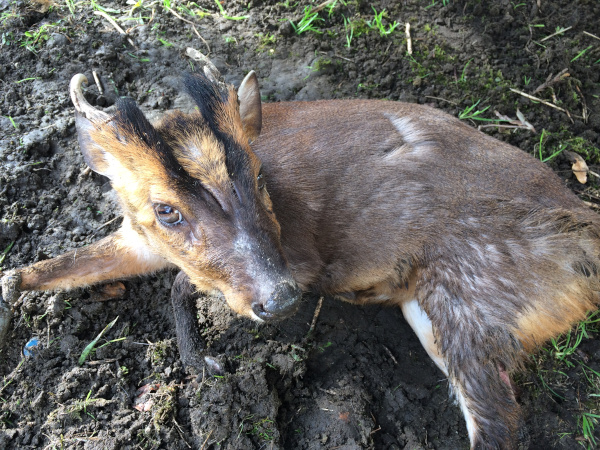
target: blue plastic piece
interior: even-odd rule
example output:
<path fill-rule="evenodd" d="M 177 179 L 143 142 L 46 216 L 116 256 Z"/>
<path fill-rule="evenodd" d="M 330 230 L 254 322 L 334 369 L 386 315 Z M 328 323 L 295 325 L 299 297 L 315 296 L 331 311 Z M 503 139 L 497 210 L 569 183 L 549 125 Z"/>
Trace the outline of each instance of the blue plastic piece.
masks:
<path fill-rule="evenodd" d="M 23 349 L 23 355 L 27 357 L 31 357 L 35 355 L 37 349 L 39 344 L 39 339 L 35 338 L 31 338 L 25 345 Z"/>

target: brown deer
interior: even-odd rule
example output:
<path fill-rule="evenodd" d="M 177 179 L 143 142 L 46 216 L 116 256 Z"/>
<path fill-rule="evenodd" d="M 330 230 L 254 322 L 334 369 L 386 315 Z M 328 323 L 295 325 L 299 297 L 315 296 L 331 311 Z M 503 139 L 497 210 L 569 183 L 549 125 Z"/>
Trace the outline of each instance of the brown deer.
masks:
<path fill-rule="evenodd" d="M 183 83 L 199 109 L 189 114 L 174 111 L 152 126 L 132 100 L 120 99 L 113 116 L 89 106 L 80 88 L 86 77 L 76 74 L 71 83 L 79 143 L 89 167 L 109 177 L 121 201 L 124 217 L 120 230 L 92 245 L 5 274 L 2 282 L 4 300 L 11 303 L 19 291 L 73 288 L 173 267 L 180 268 L 172 294 L 181 357 L 186 365 L 198 365 L 202 344 L 196 329 L 191 298 L 195 289 L 222 292 L 233 311 L 262 322 L 292 315 L 303 291 L 319 292 L 358 304 L 381 303 L 399 306 L 433 361 L 447 377 L 465 418 L 472 448 L 515 448 L 522 419 L 509 378 L 529 352 L 549 338 L 566 331 L 599 303 L 600 221 L 547 167 L 522 151 L 478 132 L 447 114 L 425 106 L 385 101 L 351 100 L 261 104 L 257 76 L 251 71 L 236 92 L 216 79 L 216 72 L 207 65 L 204 73 L 189 74 Z"/>

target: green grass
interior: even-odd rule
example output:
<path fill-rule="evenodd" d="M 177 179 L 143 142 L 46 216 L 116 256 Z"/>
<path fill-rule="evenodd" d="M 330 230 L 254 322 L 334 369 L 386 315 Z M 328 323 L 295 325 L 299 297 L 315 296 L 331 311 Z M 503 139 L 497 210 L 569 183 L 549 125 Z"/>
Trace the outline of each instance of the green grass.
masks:
<path fill-rule="evenodd" d="M 297 34 L 301 34 L 305 32 L 310 31 L 319 34 L 324 33 L 316 27 L 317 24 L 324 21 L 324 19 L 320 18 L 317 11 L 313 11 L 312 6 L 309 5 L 304 8 L 304 14 L 300 21 L 296 24 L 290 20 L 292 26 Z"/>
<path fill-rule="evenodd" d="M 471 119 L 469 120 L 488 121 L 497 121 L 494 119 L 487 119 L 480 116 L 491 107 L 490 106 L 484 107 L 486 108 L 480 110 L 475 108 L 478 106 L 482 99 L 479 99 L 478 101 L 470 106 L 465 108 L 463 111 L 459 113 L 459 119 L 464 120 Z"/>
<path fill-rule="evenodd" d="M 98 342 L 102 337 L 105 333 L 111 329 L 118 319 L 118 315 L 116 318 L 107 325 L 105 327 L 96 337 L 96 338 L 87 345 L 81 355 L 78 361 L 79 366 L 83 364 Z"/>
<path fill-rule="evenodd" d="M 576 440 L 585 448 L 589 450 L 597 448 L 598 441 L 594 435 L 600 414 L 600 373 L 584 363 L 587 357 L 581 352 L 579 348 L 584 339 L 593 338 L 600 330 L 600 311 L 595 311 L 591 313 L 572 330 L 552 340 L 549 345 L 542 350 L 541 359 L 536 363 L 538 366 L 537 375 L 542 385 L 542 390 L 550 393 L 553 398 L 563 402 L 567 398 L 559 393 L 562 387 L 568 386 L 572 389 L 582 390 L 579 395 L 578 410 L 573 412 L 577 422 Z M 582 386 L 573 386 L 575 375 Z M 573 434 L 564 432 L 560 435 Z"/>
<path fill-rule="evenodd" d="M 382 11 L 378 13 L 376 9 L 372 6 L 371 6 L 374 12 L 374 17 L 372 20 L 366 21 L 368 27 L 379 32 L 380 36 L 384 37 L 390 35 L 400 24 L 396 21 L 386 27 L 383 23 L 383 18 L 386 17 L 387 19 L 387 14 L 386 9 L 380 10 Z"/>
<path fill-rule="evenodd" d="M 214 0 L 217 5 L 223 18 L 230 20 L 237 21 L 244 20 L 249 18 L 249 16 L 231 16 L 227 15 L 223 7 L 219 1 L 220 0 Z"/>
<path fill-rule="evenodd" d="M 0 254 L 0 267 L 1 267 L 7 255 L 10 251 L 12 248 L 15 242 L 16 241 L 12 241 Z"/>

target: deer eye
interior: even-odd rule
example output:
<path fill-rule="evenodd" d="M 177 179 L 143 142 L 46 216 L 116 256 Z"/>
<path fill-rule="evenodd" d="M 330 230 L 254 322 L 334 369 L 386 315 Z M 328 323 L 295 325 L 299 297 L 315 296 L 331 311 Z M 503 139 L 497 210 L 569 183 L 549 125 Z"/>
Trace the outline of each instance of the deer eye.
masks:
<path fill-rule="evenodd" d="M 176 209 L 171 206 L 162 204 L 157 204 L 154 209 L 156 216 L 161 223 L 167 226 L 171 226 L 179 224 L 183 222 L 183 217 L 179 210 Z"/>
<path fill-rule="evenodd" d="M 265 188 L 266 184 L 262 171 L 260 171 L 257 177 L 257 185 L 259 190 L 263 190 Z"/>

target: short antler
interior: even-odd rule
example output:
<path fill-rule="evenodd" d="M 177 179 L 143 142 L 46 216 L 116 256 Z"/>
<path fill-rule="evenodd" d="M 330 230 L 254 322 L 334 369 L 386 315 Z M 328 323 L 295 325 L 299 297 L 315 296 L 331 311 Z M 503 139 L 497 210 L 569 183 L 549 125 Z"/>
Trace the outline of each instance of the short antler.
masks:
<path fill-rule="evenodd" d="M 88 80 L 86 76 L 82 74 L 77 74 L 72 77 L 70 84 L 70 96 L 77 112 L 92 122 L 96 123 L 99 122 L 107 122 L 112 118 L 107 114 L 95 108 L 89 104 L 85 98 L 81 89 L 82 82 L 88 84 Z"/>
<path fill-rule="evenodd" d="M 211 82 L 216 84 L 221 91 L 228 92 L 229 87 L 216 67 L 209 58 L 194 48 L 188 47 L 186 50 L 186 55 L 198 63 L 199 63 L 203 71 L 206 76 Z"/>

